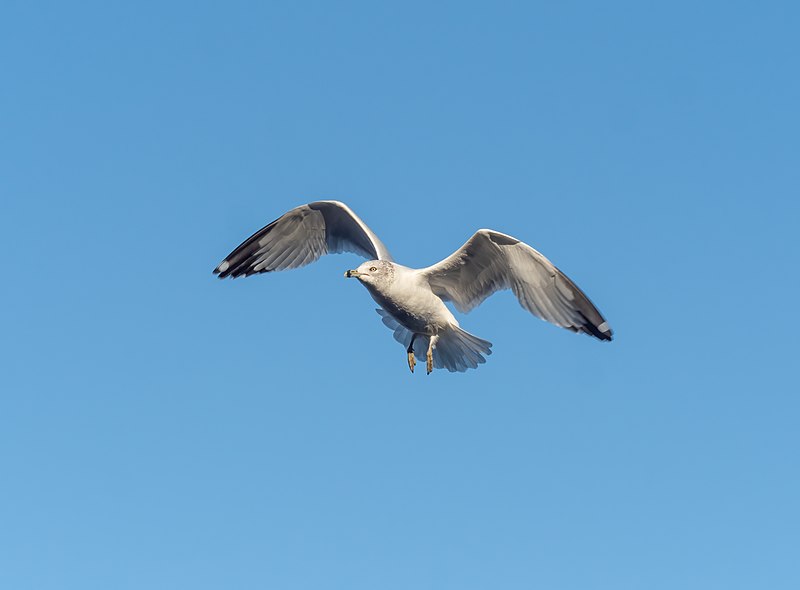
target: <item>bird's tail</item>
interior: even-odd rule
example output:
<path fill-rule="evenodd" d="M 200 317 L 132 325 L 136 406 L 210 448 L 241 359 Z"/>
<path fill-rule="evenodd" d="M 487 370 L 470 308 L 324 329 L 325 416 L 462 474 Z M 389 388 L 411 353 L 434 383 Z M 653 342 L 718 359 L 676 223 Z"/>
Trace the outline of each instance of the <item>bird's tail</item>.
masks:
<path fill-rule="evenodd" d="M 463 330 L 457 326 L 452 326 L 439 334 L 439 338 L 433 352 L 434 368 L 444 368 L 451 372 L 463 372 L 470 368 L 477 368 L 478 365 L 486 362 L 484 355 L 490 355 L 492 343 L 477 337 Z M 413 333 L 403 326 L 388 313 L 382 309 L 375 309 L 382 318 L 383 323 L 393 331 L 395 339 L 407 349 L 412 339 Z M 430 337 L 419 334 L 414 340 L 413 350 L 418 361 L 425 363 Z"/>
<path fill-rule="evenodd" d="M 439 334 L 439 338 L 433 351 L 434 368 L 444 368 L 451 372 L 462 372 L 486 362 L 484 355 L 490 355 L 492 343 L 477 337 L 456 326 L 452 326 Z M 425 337 L 425 345 L 421 359 L 425 358 L 429 339 Z M 416 357 L 420 357 L 415 346 Z"/>

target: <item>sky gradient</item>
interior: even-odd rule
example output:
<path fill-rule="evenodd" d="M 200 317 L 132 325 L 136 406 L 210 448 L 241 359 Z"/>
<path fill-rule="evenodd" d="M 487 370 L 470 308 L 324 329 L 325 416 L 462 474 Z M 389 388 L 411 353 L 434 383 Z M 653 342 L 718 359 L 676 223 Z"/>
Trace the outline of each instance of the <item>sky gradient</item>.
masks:
<path fill-rule="evenodd" d="M 785 590 L 800 588 L 800 449 L 796 325 L 800 166 L 799 9 L 790 2 L 548 3 L 11 2 L 0 7 L 0 191 L 0 245 L 6 257 L 0 340 L 4 372 L 0 408 L 0 587 L 18 590 L 81 589 L 513 589 Z M 522 310 L 510 293 L 497 294 L 460 320 L 463 328 L 495 344 L 487 364 L 464 374 L 408 372 L 404 350 L 381 323 L 366 289 L 342 275 L 361 261 L 354 255 L 331 256 L 300 270 L 219 282 L 210 271 L 244 238 L 297 204 L 319 199 L 344 200 L 380 236 L 398 262 L 417 268 L 443 259 L 482 226 L 508 233 L 539 249 L 585 291 L 615 329 L 615 342 L 604 343 L 545 324 Z"/>

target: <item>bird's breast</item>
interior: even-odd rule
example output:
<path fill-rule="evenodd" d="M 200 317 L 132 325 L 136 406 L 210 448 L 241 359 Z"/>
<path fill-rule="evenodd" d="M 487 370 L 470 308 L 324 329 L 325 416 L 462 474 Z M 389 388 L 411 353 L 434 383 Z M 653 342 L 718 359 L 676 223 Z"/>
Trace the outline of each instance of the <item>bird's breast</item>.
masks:
<path fill-rule="evenodd" d="M 413 332 L 417 333 L 434 334 L 457 322 L 450 311 L 439 297 L 434 294 L 428 286 L 405 285 L 401 284 L 382 291 L 369 288 L 370 293 L 376 302 L 402 325 Z"/>

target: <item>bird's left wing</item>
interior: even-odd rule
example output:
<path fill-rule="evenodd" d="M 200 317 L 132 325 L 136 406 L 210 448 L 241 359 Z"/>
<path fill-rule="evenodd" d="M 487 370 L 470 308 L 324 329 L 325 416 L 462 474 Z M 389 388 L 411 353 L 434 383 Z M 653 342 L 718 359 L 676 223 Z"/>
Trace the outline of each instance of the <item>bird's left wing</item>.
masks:
<path fill-rule="evenodd" d="M 480 229 L 461 248 L 443 261 L 419 271 L 428 281 L 433 291 L 443 299 L 452 301 L 459 310 L 465 312 L 471 310 L 492 294 L 500 290 L 511 289 L 523 307 L 540 318 L 575 332 L 583 332 L 604 340 L 611 340 L 613 332 L 598 310 L 581 290 L 543 255 L 528 245 L 510 236 L 489 229 Z"/>
<path fill-rule="evenodd" d="M 354 252 L 369 259 L 392 260 L 387 248 L 360 218 L 346 204 L 336 201 L 316 201 L 293 209 L 258 231 L 246 240 L 222 261 L 214 271 L 220 278 L 246 276 L 253 274 L 301 267 L 315 261 L 326 253 Z"/>

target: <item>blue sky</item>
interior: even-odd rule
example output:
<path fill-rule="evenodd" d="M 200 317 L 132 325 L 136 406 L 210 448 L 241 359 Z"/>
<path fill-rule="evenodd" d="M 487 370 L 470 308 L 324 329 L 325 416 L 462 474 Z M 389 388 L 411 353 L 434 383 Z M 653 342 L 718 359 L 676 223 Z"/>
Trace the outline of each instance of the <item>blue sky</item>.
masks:
<path fill-rule="evenodd" d="M 3 392 L 0 396 L 0 586 L 21 589 L 321 588 L 780 589 L 800 587 L 800 498 L 796 321 L 800 167 L 799 10 L 790 2 L 551 3 L 5 3 L 0 11 L 0 191 L 0 243 L 6 259 L 2 293 Z M 460 319 L 464 328 L 495 343 L 488 363 L 466 374 L 408 372 L 404 352 L 381 322 L 365 289 L 341 275 L 359 262 L 353 255 L 332 256 L 301 270 L 221 283 L 210 271 L 243 238 L 295 205 L 324 197 L 344 200 L 378 233 L 400 263 L 423 267 L 448 255 L 481 226 L 511 234 L 538 248 L 585 290 L 616 330 L 609 345 L 547 325 L 524 312 L 507 292 Z"/>

